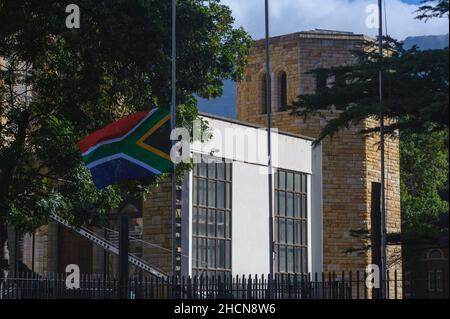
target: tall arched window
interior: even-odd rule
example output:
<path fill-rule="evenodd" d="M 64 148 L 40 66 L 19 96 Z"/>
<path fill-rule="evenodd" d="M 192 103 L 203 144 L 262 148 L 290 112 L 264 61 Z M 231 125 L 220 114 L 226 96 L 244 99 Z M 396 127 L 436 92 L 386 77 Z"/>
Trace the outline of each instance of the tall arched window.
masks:
<path fill-rule="evenodd" d="M 261 110 L 262 114 L 267 114 L 267 109 L 268 111 L 267 104 L 267 83 L 266 85 L 267 78 L 266 74 L 264 74 L 261 79 Z M 270 81 L 270 77 L 269 80 L 269 87 L 271 87 Z"/>
<path fill-rule="evenodd" d="M 288 103 L 287 90 L 287 76 L 285 72 L 283 72 L 285 71 L 281 72 L 278 78 L 278 84 L 279 106 L 278 104 L 279 111 L 285 111 L 287 108 Z"/>

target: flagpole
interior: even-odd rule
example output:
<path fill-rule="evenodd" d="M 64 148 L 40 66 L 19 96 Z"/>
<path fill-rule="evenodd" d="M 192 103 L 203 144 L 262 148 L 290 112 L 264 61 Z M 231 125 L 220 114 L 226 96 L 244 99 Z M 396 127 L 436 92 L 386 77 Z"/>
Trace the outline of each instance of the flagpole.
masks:
<path fill-rule="evenodd" d="M 273 178 L 272 155 L 271 132 L 271 114 L 272 110 L 271 101 L 271 74 L 270 59 L 269 18 L 269 5 L 268 0 L 265 0 L 265 35 L 266 57 L 266 97 L 267 119 L 267 123 L 268 127 L 267 132 L 268 154 L 268 184 L 269 206 L 269 264 L 270 280 L 273 280 L 274 276 L 274 246 L 273 213 Z"/>
<path fill-rule="evenodd" d="M 176 50 L 176 0 L 172 0 L 172 87 L 171 110 L 171 130 L 173 131 L 176 127 L 176 55 L 177 57 Z M 177 253 L 176 234 L 176 199 L 177 201 L 176 188 L 177 181 L 176 176 L 176 164 L 177 163 L 173 162 L 172 181 L 172 197 L 171 201 L 172 207 L 172 249 L 172 276 L 176 276 L 176 257 Z M 176 141 L 172 141 L 172 147 L 174 147 Z"/>
<path fill-rule="evenodd" d="M 380 140 L 381 162 L 381 214 L 380 218 L 381 234 L 381 246 L 380 244 L 381 252 L 381 274 L 380 278 L 381 284 L 381 291 L 382 299 L 385 299 L 387 294 L 386 289 L 387 280 L 386 276 L 387 272 L 386 251 L 386 206 L 385 183 L 385 122 L 383 109 L 380 113 Z M 383 57 L 383 23 L 382 8 L 383 10 L 382 0 L 378 0 L 379 12 L 379 48 L 380 62 Z M 381 106 L 383 100 L 383 74 L 380 66 L 379 75 L 379 101 Z"/>

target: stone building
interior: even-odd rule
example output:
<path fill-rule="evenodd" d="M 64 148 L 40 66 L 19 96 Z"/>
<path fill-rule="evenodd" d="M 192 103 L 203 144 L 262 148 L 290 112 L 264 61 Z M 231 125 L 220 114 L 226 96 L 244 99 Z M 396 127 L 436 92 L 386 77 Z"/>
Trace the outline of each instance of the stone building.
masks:
<path fill-rule="evenodd" d="M 219 274 L 241 275 L 256 274 L 268 274 L 271 257 L 269 247 L 269 220 L 267 145 L 267 130 L 257 126 L 204 114 L 203 118 L 209 123 L 209 132 L 213 134 L 206 142 L 192 142 L 190 152 L 197 161 L 194 169 L 186 174 L 179 196 L 177 216 L 178 232 L 178 272 L 184 275 Z M 322 272 L 323 241 L 322 230 L 322 184 L 321 147 L 313 147 L 313 139 L 285 132 L 272 132 L 272 139 L 277 156 L 273 163 L 275 169 L 273 194 L 276 198 L 274 209 L 277 215 L 275 225 L 276 249 L 275 262 L 280 273 L 293 273 Z M 82 273 L 104 273 L 117 274 L 118 261 L 110 252 L 106 257 L 104 251 L 78 234 L 62 225 L 42 226 L 33 236 L 27 235 L 17 242 L 19 256 L 12 258 L 29 270 L 42 274 L 49 272 L 65 272 L 66 266 L 72 264 L 78 265 Z M 164 274 L 171 274 L 172 223 L 171 216 L 171 185 L 169 180 L 161 183 L 143 204 L 126 205 L 118 210 L 122 212 L 128 208 L 128 213 L 135 214 L 130 219 L 130 252 L 145 261 L 154 269 Z M 102 230 L 91 227 L 81 230 L 87 232 L 93 232 L 117 246 L 117 210 L 109 215 L 109 224 Z M 138 274 L 140 270 L 130 266 L 132 273 Z"/>
<path fill-rule="evenodd" d="M 380 183 L 380 154 L 378 146 L 379 136 L 364 138 L 356 133 L 361 129 L 375 125 L 374 120 L 368 120 L 360 127 L 354 127 L 323 141 L 323 165 L 324 271 L 361 270 L 371 263 L 371 254 L 369 250 L 362 250 L 358 253 L 348 251 L 370 245 L 370 240 L 352 237 L 351 230 L 371 230 L 371 195 L 372 183 Z M 351 33 L 319 30 L 290 34 L 272 38 L 270 44 L 272 103 L 272 126 L 284 131 L 318 138 L 320 131 L 326 123 L 325 118 L 311 117 L 305 121 L 301 118 L 290 116 L 285 106 L 294 101 L 298 95 L 312 93 L 320 83 L 315 77 L 307 72 L 316 68 L 351 64 L 357 61 L 353 51 L 361 47 L 365 41 L 374 41 L 368 37 Z M 237 118 L 242 121 L 266 126 L 265 103 L 265 40 L 256 41 L 251 51 L 244 80 L 237 85 Z M 399 232 L 401 227 L 400 210 L 400 191 L 399 146 L 398 139 L 388 138 L 386 146 L 386 158 L 387 232 Z M 389 247 L 389 265 L 400 269 L 401 251 L 400 247 Z M 336 117 L 339 111 L 327 111 L 327 120 Z"/>
<path fill-rule="evenodd" d="M 311 148 L 312 143 L 326 123 L 326 119 L 312 116 L 306 120 L 290 115 L 286 108 L 299 94 L 312 93 L 321 82 L 307 72 L 316 68 L 355 63 L 354 50 L 372 39 L 352 33 L 316 30 L 275 37 L 270 40 L 272 107 L 273 128 L 278 128 L 283 147 L 279 153 L 280 161 L 274 187 L 276 224 L 275 241 L 277 249 L 274 257 L 277 271 L 283 273 L 322 271 L 363 271 L 372 262 L 370 238 L 354 237 L 353 232 L 371 232 L 372 224 L 379 216 L 373 216 L 372 208 L 373 204 L 372 191 L 380 182 L 380 154 L 378 147 L 379 137 L 375 135 L 367 138 L 360 136 L 357 131 L 377 124 L 372 120 L 367 120 L 359 127 L 354 127 L 325 140 L 318 149 Z M 185 180 L 178 215 L 178 270 L 185 274 L 195 274 L 201 271 L 230 272 L 234 274 L 267 273 L 269 264 L 267 229 L 264 217 L 267 212 L 267 178 L 248 174 L 266 163 L 242 159 L 239 154 L 229 154 L 219 145 L 204 151 L 194 145 L 191 153 L 215 156 L 232 162 L 231 173 L 219 176 L 219 170 L 227 170 L 228 164 L 219 163 L 205 167 L 198 166 Z M 144 241 L 135 243 L 138 254 L 163 271 L 170 273 L 171 225 L 170 184 L 164 182 L 142 206 L 141 215 L 133 223 L 141 229 L 135 235 Z M 264 40 L 255 42 L 250 54 L 244 78 L 237 86 L 237 121 L 205 116 L 213 127 L 222 128 L 236 126 L 240 129 L 266 127 L 265 82 L 265 63 Z M 79 263 L 85 266 L 86 272 L 114 271 L 114 261 L 98 248 L 88 245 L 81 249 L 75 234 L 63 234 L 64 240 L 59 240 L 52 230 L 62 228 L 54 226 L 38 232 L 43 246 L 54 247 L 38 254 L 46 260 L 39 264 L 42 271 L 64 271 L 64 263 Z M 400 193 L 399 144 L 397 139 L 388 138 L 386 148 L 387 232 L 400 232 Z M 202 230 L 204 210 L 200 202 L 198 183 L 205 180 L 219 187 L 232 183 L 232 208 L 222 208 L 215 199 L 214 214 L 216 236 L 203 242 Z M 289 208 L 283 207 L 285 216 L 280 216 L 280 196 L 293 196 L 300 200 L 305 196 L 305 209 L 296 206 L 293 199 L 292 218 L 287 216 Z M 390 246 L 388 266 L 401 272 L 401 247 Z M 299 226 L 298 234 L 307 234 L 307 238 L 289 243 L 286 238 L 290 221 Z M 204 267 L 197 261 L 209 258 L 210 251 L 215 251 L 214 261 L 227 267 Z M 230 212 L 232 217 L 232 233 L 219 235 L 218 231 L 226 221 Z M 24 256 L 31 240 L 29 236 L 23 240 L 22 248 L 13 250 Z M 289 185 L 289 178 L 299 181 L 300 185 L 309 185 L 310 192 Z M 203 174 L 202 169 L 215 171 L 214 179 Z M 339 111 L 327 111 L 328 120 L 336 117 Z M 221 253 L 230 249 L 231 260 Z M 287 232 L 280 236 L 281 221 Z M 29 257 L 21 259 L 25 264 L 29 264 Z M 302 232 L 303 221 L 308 230 Z"/>

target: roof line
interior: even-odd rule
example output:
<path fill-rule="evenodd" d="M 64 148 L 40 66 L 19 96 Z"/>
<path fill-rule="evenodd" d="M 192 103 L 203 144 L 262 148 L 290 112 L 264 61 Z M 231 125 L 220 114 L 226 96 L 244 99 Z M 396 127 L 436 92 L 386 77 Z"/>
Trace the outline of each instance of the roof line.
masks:
<path fill-rule="evenodd" d="M 284 38 L 290 39 L 291 40 L 304 38 L 333 39 L 340 39 L 338 38 L 344 39 L 355 38 L 361 40 L 367 40 L 369 41 L 374 39 L 364 34 L 357 34 L 352 32 L 340 31 L 327 30 L 315 29 L 317 30 L 302 31 L 279 35 L 270 37 L 270 40 L 274 41 Z M 253 43 L 258 44 L 264 42 L 264 39 L 256 39 Z"/>
<path fill-rule="evenodd" d="M 220 116 L 207 113 L 203 112 L 199 112 L 199 115 L 208 118 L 215 120 L 218 120 L 230 123 L 244 126 L 257 129 L 263 129 L 267 130 L 267 128 L 263 126 L 250 123 L 234 119 L 232 119 Z M 279 130 L 278 134 L 306 140 L 311 141 L 315 141 L 316 139 L 311 137 L 299 134 L 296 134 Z"/>

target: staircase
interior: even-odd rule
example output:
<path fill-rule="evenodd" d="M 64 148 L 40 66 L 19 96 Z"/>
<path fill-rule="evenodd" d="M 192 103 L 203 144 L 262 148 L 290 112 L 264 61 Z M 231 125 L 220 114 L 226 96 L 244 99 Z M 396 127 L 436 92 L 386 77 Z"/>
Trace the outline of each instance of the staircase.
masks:
<path fill-rule="evenodd" d="M 54 213 L 51 217 L 53 220 L 66 227 L 69 228 L 88 240 L 104 249 L 113 254 L 119 255 L 119 251 L 118 247 L 109 241 L 101 237 L 89 230 L 83 227 L 79 228 L 79 229 L 70 225 L 66 220 L 55 214 Z M 145 261 L 129 253 L 128 258 L 129 263 L 146 272 L 158 278 L 167 279 L 168 275 L 161 271 L 150 265 Z"/>

